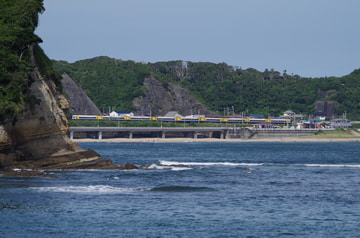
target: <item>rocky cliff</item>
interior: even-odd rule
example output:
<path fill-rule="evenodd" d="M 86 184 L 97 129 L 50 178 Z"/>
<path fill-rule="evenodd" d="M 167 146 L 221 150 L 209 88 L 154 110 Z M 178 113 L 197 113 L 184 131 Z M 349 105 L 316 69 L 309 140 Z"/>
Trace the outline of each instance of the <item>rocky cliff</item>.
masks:
<path fill-rule="evenodd" d="M 183 115 L 200 114 L 210 114 L 211 112 L 196 99 L 187 91 L 183 88 L 178 85 L 172 83 L 168 83 L 165 85 L 162 84 L 153 77 L 149 77 L 144 79 L 143 87 L 145 88 L 144 92 L 144 96 L 139 97 L 133 100 L 133 105 L 136 109 L 136 114 L 148 114 L 151 112 L 152 115 L 164 115 L 170 111 L 176 111 Z"/>
<path fill-rule="evenodd" d="M 28 101 L 23 109 L 13 118 L 0 127 L 0 169 L 11 169 L 15 168 L 26 169 L 69 169 L 92 168 L 103 168 L 112 169 L 119 167 L 112 163 L 111 160 L 102 158 L 94 151 L 80 149 L 78 145 L 71 141 L 67 136 L 69 127 L 69 123 L 64 112 L 69 110 L 69 104 L 65 97 L 57 91 L 53 81 L 45 79 L 40 74 L 36 67 L 31 76 L 33 84 L 28 88 L 26 97 Z"/>
<path fill-rule="evenodd" d="M 99 109 L 98 108 L 82 89 L 71 79 L 69 75 L 65 74 L 62 75 L 62 79 L 61 81 L 64 93 L 68 96 L 69 101 L 70 105 L 70 110 L 71 114 L 76 115 L 101 115 L 101 113 Z"/>

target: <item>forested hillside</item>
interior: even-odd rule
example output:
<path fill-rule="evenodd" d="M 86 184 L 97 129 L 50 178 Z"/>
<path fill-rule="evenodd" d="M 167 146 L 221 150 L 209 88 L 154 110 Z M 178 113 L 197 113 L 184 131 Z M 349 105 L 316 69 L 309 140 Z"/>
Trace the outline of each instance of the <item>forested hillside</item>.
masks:
<path fill-rule="evenodd" d="M 314 114 L 315 102 L 321 100 L 334 101 L 339 115 L 346 111 L 349 118 L 354 119 L 360 119 L 360 70 L 355 70 L 350 74 L 343 77 L 306 78 L 295 75 L 290 75 L 285 72 L 279 72 L 272 69 L 261 72 L 255 69 L 243 69 L 231 66 L 224 63 L 217 64 L 205 62 L 200 63 L 177 61 L 150 63 L 136 63 L 132 61 L 125 61 L 103 57 L 92 58 L 71 63 L 55 60 L 54 65 L 59 73 L 66 73 L 82 87 L 99 108 L 115 107 L 116 110 L 125 110 L 140 111 L 133 104 L 134 99 L 142 96 L 148 89 L 143 86 L 144 79 L 150 77 L 155 79 L 166 89 L 170 83 L 179 85 L 186 90 L 210 110 L 221 115 L 229 110 L 239 114 L 243 112 L 249 114 L 263 114 L 267 116 L 277 116 L 286 110 L 290 110 L 307 115 Z"/>
<path fill-rule="evenodd" d="M 124 61 L 102 57 L 98 57 L 93 59 L 78 61 L 76 63 L 72 64 L 62 61 L 55 61 L 54 66 L 58 71 L 60 73 L 67 73 L 87 94 L 94 102 L 99 109 L 111 107 L 115 107 L 119 110 L 133 110 L 132 101 L 133 99 L 142 95 L 143 94 L 142 87 L 144 78 L 149 77 L 151 72 L 150 68 L 146 65 L 129 61 Z"/>
<path fill-rule="evenodd" d="M 42 75 L 54 80 L 60 86 L 60 77 L 56 74 L 51 65 L 51 61 L 46 56 L 38 44 L 42 41 L 38 36 L 33 33 L 38 24 L 38 14 L 44 11 L 42 0 L 31 0 L 27 1 L 19 0 L 0 0 L 0 91 L 0 123 L 4 122 L 4 120 L 12 117 L 19 110 L 23 107 L 25 102 L 33 102 L 34 98 L 27 98 L 25 94 L 31 82 L 30 74 L 33 70 L 36 64 Z"/>

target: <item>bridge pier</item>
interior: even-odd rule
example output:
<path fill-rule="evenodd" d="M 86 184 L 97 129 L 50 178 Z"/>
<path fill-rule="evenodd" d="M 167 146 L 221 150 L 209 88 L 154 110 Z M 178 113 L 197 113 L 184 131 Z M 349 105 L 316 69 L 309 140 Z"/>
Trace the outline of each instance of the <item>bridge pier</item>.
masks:
<path fill-rule="evenodd" d="M 226 132 L 225 131 L 221 131 L 220 139 L 225 139 L 225 136 Z"/>
<path fill-rule="evenodd" d="M 164 131 L 162 131 L 162 139 L 165 139 L 166 137 L 166 132 Z"/>
<path fill-rule="evenodd" d="M 102 140 L 102 131 L 98 131 L 98 140 Z"/>
<path fill-rule="evenodd" d="M 229 134 L 227 130 L 222 130 L 221 132 L 220 139 L 228 139 L 229 138 Z"/>
<path fill-rule="evenodd" d="M 228 130 L 226 131 L 225 132 L 225 139 L 230 139 L 230 134 Z"/>
<path fill-rule="evenodd" d="M 129 139 L 133 139 L 133 132 L 131 130 L 129 133 Z"/>
<path fill-rule="evenodd" d="M 70 131 L 70 136 L 69 136 L 72 141 L 74 137 L 74 131 Z"/>
<path fill-rule="evenodd" d="M 198 139 L 198 132 L 195 131 L 194 134 L 194 139 Z"/>

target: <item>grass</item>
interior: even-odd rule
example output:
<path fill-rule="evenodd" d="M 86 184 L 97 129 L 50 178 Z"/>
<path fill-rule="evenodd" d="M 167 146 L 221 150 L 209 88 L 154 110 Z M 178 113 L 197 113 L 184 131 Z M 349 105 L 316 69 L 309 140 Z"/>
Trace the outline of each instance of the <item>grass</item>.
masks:
<path fill-rule="evenodd" d="M 350 129 L 346 130 L 341 129 L 337 129 L 333 131 L 320 131 L 315 134 L 315 135 L 307 137 L 308 138 L 360 138 L 360 136 L 357 136 L 356 133 L 358 133 Z"/>

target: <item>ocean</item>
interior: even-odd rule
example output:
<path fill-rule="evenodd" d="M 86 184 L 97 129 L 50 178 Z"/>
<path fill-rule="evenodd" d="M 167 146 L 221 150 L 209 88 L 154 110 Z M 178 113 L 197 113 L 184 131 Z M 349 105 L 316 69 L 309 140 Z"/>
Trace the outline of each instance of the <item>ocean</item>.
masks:
<path fill-rule="evenodd" d="M 0 237 L 193 237 L 360 237 L 360 144 L 356 142 L 279 143 L 275 142 L 205 143 L 117 143 L 95 142 L 79 144 L 83 148 L 90 148 L 119 164 L 131 163 L 143 168 L 138 170 L 116 170 L 46 171 L 47 174 L 56 176 L 56 178 L 33 177 L 0 177 Z"/>

